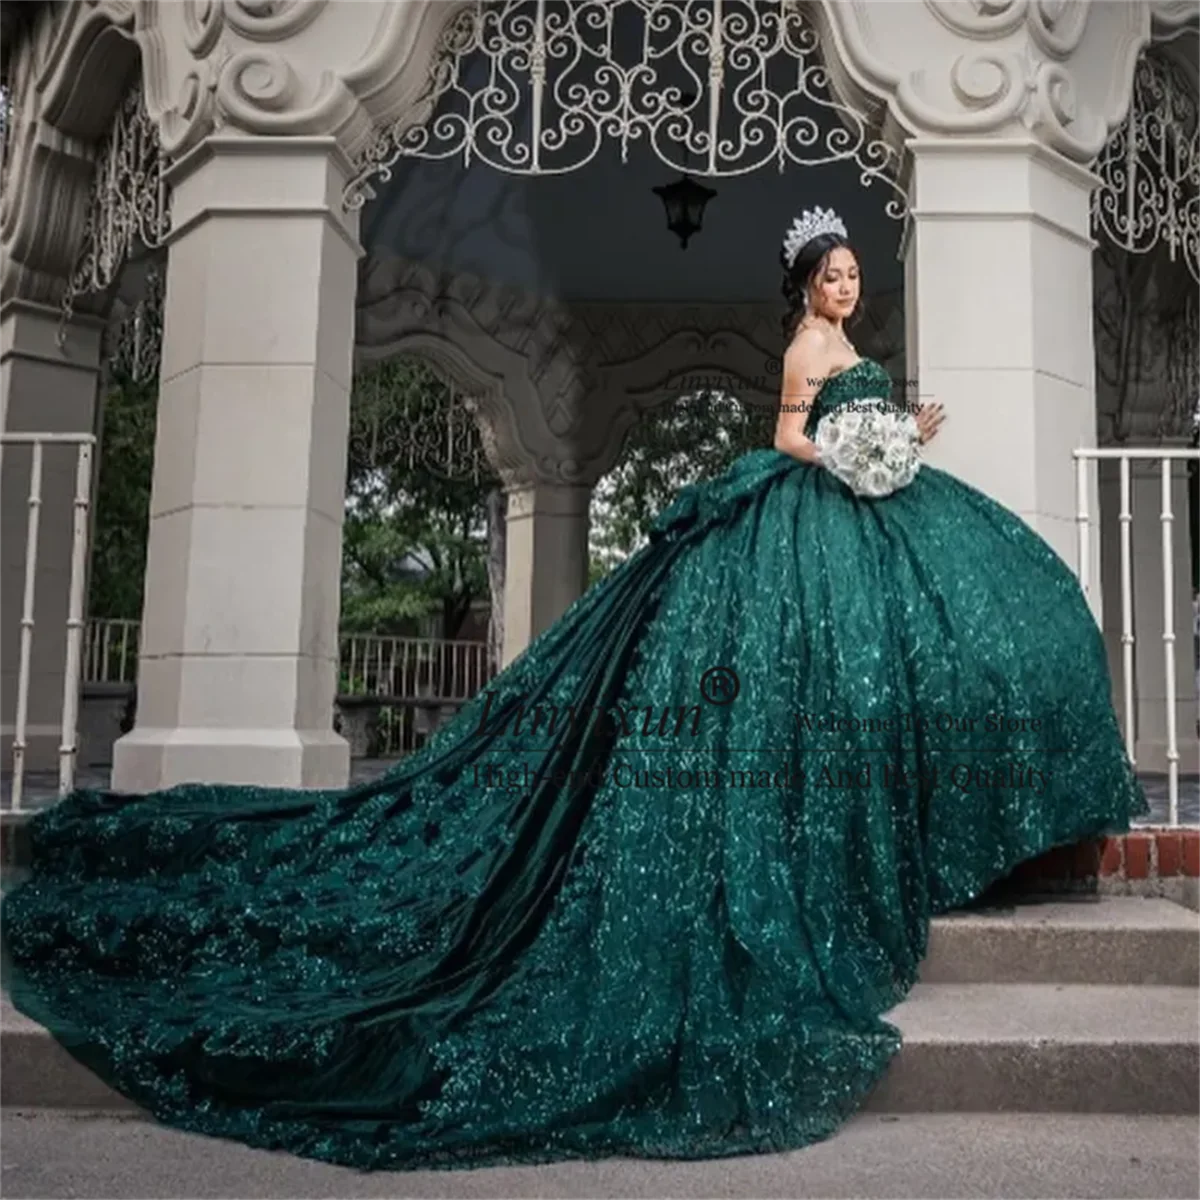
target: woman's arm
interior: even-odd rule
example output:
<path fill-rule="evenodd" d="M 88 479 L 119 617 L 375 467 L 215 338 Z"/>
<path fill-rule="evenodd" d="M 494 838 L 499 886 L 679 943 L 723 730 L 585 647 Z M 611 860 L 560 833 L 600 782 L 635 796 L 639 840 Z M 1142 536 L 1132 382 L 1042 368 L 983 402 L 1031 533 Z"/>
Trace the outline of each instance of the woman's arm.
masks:
<path fill-rule="evenodd" d="M 801 331 L 788 347 L 783 359 L 780 407 L 774 439 L 774 448 L 801 461 L 814 464 L 819 462 L 819 453 L 813 441 L 804 433 L 815 396 L 825 378 L 829 361 L 824 339 L 818 330 Z"/>

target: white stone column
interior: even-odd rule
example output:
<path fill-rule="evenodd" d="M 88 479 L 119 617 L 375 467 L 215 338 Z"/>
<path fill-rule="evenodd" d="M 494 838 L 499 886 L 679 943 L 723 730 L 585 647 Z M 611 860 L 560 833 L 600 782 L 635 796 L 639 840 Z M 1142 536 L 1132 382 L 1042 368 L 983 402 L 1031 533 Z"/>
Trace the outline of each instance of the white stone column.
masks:
<path fill-rule="evenodd" d="M 141 792 L 191 780 L 297 787 L 342 786 L 348 779 L 349 747 L 331 727 L 337 676 L 342 526 L 358 243 L 358 214 L 343 212 L 340 194 L 350 166 L 331 137 L 212 137 L 173 168 L 173 205 L 136 725 L 114 748 L 113 787 Z"/>
<path fill-rule="evenodd" d="M 565 485 L 537 482 L 508 487 L 504 629 L 502 666 L 514 660 L 536 636 L 545 630 L 581 595 L 587 586 L 589 511 L 592 489 L 589 485 Z"/>
<path fill-rule="evenodd" d="M 928 461 L 959 476 L 1021 515 L 1075 569 L 1078 564 L 1073 449 L 1096 445 L 1095 369 L 1092 326 L 1090 195 L 1097 177 L 1033 139 L 919 137 L 909 141 L 914 161 L 910 201 L 912 220 L 906 250 L 907 306 L 915 316 L 909 367 L 924 398 L 943 401 L 948 418 L 927 452 Z M 1092 523 L 1089 583 L 1093 610 L 1100 619 L 1099 544 L 1096 522 L 1098 496 L 1093 469 L 1087 497 Z"/>
<path fill-rule="evenodd" d="M 58 344 L 61 315 L 58 310 L 14 298 L 0 308 L 0 428 L 5 432 L 96 433 L 97 400 L 103 320 L 77 314 L 66 327 L 64 343 Z M 49 444 L 44 447 L 27 717 L 25 765 L 27 770 L 56 770 L 60 743 L 66 658 L 69 590 L 78 446 Z M 0 754 L 6 775 L 11 770 L 25 582 L 28 504 L 32 459 L 32 445 L 6 445 L 0 452 Z M 98 471 L 98 455 L 92 455 L 93 481 Z"/>

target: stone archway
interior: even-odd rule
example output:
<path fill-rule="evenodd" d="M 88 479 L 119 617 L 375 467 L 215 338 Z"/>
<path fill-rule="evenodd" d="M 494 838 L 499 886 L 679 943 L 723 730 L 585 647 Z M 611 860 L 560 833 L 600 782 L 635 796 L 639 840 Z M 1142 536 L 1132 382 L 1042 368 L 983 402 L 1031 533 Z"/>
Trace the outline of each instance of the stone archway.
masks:
<path fill-rule="evenodd" d="M 2 224 L 10 262 L 46 272 L 74 255 L 92 173 L 87 151 L 104 133 L 131 71 L 140 63 L 146 105 L 168 159 L 179 160 L 213 132 L 234 131 L 254 136 L 332 136 L 350 161 L 347 197 L 354 204 L 405 143 L 410 151 L 427 138 L 439 99 L 453 90 L 451 56 L 478 39 L 482 12 L 496 31 L 520 8 L 519 0 L 421 0 L 367 7 L 327 0 L 230 0 L 129 3 L 99 0 L 88 4 L 44 5 L 11 58 L 36 64 L 37 100 L 15 99 L 24 124 L 9 135 L 12 179 Z M 1196 19 L 1191 0 L 1155 0 L 1143 5 L 1076 4 L 1066 8 L 1003 0 L 979 10 L 945 0 L 931 0 L 916 15 L 891 5 L 847 4 L 837 0 L 772 0 L 764 6 L 741 0 L 712 0 L 730 33 L 706 43 L 714 78 L 754 57 L 795 56 L 810 77 L 795 94 L 827 90 L 826 109 L 857 129 L 838 137 L 837 155 L 860 158 L 865 182 L 897 172 L 892 186 L 906 191 L 912 168 L 904 156 L 907 138 L 932 135 L 997 137 L 1029 132 L 1074 162 L 1092 162 L 1128 110 L 1138 54 L 1153 39 L 1170 37 Z M 689 140 L 708 156 L 690 169 L 743 170 L 703 126 L 704 79 L 696 99 L 667 141 Z M 677 116 L 675 102 L 615 121 L 620 136 L 650 136 Z M 530 25 L 521 39 L 508 37 L 508 55 L 528 54 L 544 82 L 546 40 Z M 1102 75 L 1073 70 L 1074 62 L 1100 49 L 1121 67 Z M 788 135 L 801 143 L 814 133 L 799 121 Z M 53 186 L 56 198 L 50 220 L 39 204 Z M 688 18 L 701 36 L 712 18 Z M 777 135 L 777 151 L 787 158 L 787 137 Z M 743 117 L 753 120 L 753 103 L 742 100 Z"/>
<path fill-rule="evenodd" d="M 345 203 L 379 158 L 379 138 L 421 128 L 434 116 L 439 40 L 472 0 L 363 5 L 330 0 L 186 0 L 182 3 L 101 1 L 46 7 L 14 51 L 37 63 L 37 101 L 6 173 L 4 298 L 50 301 L 79 245 L 95 146 L 119 93 L 116 80 L 140 52 L 146 108 L 172 166 L 172 239 L 164 353 L 163 403 L 196 419 L 169 426 L 161 442 L 161 487 L 176 511 L 200 514 L 185 539 L 161 526 L 148 615 L 162 661 L 142 663 L 161 704 L 114 780 L 134 791 L 201 776 L 300 785 L 344 782 L 344 749 L 328 733 L 336 610 L 330 592 L 352 343 L 359 214 Z M 1056 279 L 1088 280 L 1090 162 L 1128 107 L 1135 56 L 1146 42 L 1194 19 L 1189 2 L 1054 5 L 1004 0 L 981 7 L 940 0 L 908 5 L 779 0 L 776 11 L 801 11 L 819 34 L 830 91 L 899 157 L 898 187 L 919 197 L 907 234 L 909 369 L 929 388 L 961 405 L 955 426 L 1029 467 L 997 478 L 964 441 L 948 436 L 939 453 L 1057 540 L 1075 505 L 1056 483 L 1057 460 L 1092 433 L 1091 337 L 1085 299 L 1040 288 L 1032 263 L 1052 261 Z M 580 445 L 564 459 L 578 475 L 610 447 L 580 423 L 579 345 L 558 337 L 559 349 L 538 359 L 572 366 L 572 375 L 542 384 L 519 429 L 526 450 L 540 427 Z M 170 581 L 187 578 L 209 501 L 220 487 L 242 517 L 212 534 L 224 555 L 206 557 L 221 586 L 182 593 Z M 275 620 L 269 629 L 255 616 L 265 600 L 246 564 L 262 564 L 264 547 L 284 556 L 273 562 Z M 238 713 L 207 705 L 216 648 L 235 679 Z M 268 495 L 291 506 L 296 524 L 263 541 Z M 227 447 L 271 463 L 269 472 L 212 469 Z M 273 396 L 269 405 L 229 405 L 234 394 Z M 962 278 L 977 282 L 950 303 Z M 998 314 L 1012 337 L 994 336 Z"/>

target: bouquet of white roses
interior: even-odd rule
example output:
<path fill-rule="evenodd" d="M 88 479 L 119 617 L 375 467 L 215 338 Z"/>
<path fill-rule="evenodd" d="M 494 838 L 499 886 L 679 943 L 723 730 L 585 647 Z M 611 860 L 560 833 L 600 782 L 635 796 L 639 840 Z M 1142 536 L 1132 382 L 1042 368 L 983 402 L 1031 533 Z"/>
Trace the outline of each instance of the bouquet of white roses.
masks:
<path fill-rule="evenodd" d="M 834 411 L 820 420 L 813 439 L 819 451 L 821 464 L 859 495 L 874 497 L 886 496 L 912 482 L 920 467 L 920 433 L 912 413 L 898 409 L 886 400 L 872 398 Z"/>

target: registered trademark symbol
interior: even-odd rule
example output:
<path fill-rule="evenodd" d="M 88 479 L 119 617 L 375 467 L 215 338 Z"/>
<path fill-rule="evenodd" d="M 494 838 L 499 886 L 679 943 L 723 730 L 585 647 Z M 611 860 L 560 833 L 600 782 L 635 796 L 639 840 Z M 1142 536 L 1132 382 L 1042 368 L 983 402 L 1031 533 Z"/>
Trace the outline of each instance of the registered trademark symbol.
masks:
<path fill-rule="evenodd" d="M 708 703 L 721 706 L 731 703 L 740 692 L 740 682 L 736 673 L 731 667 L 718 666 L 707 669 L 701 677 L 700 684 L 701 694 Z"/>

